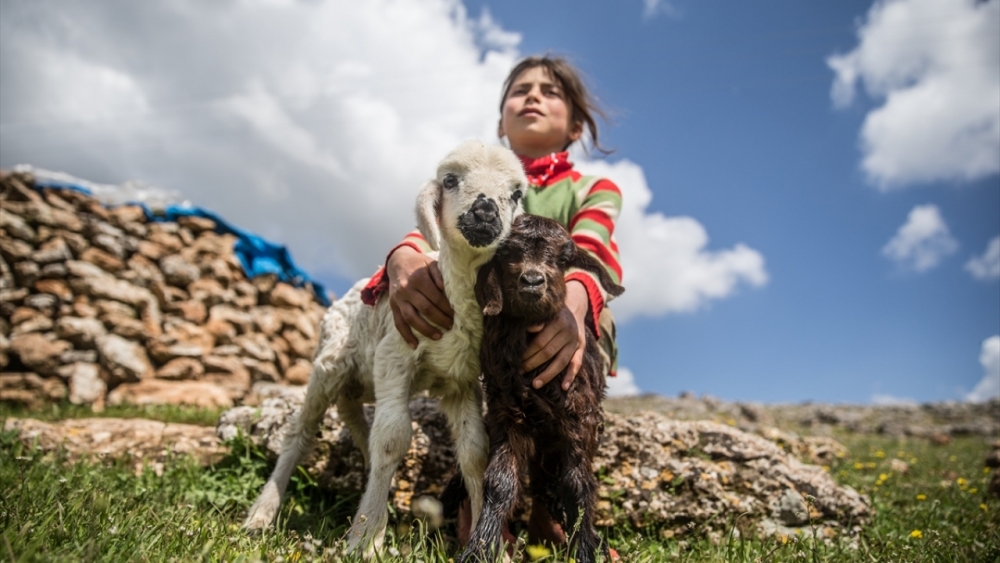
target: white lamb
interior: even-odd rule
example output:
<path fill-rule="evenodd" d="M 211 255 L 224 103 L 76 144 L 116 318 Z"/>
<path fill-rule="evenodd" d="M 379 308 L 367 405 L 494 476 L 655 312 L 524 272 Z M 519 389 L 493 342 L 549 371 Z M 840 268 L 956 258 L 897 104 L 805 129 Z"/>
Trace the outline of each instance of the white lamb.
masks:
<path fill-rule="evenodd" d="M 436 178 L 425 184 L 417 197 L 417 226 L 430 245 L 439 249 L 438 259 L 446 294 L 454 311 L 453 328 L 436 341 L 417 335 L 420 344 L 412 350 L 396 330 L 388 301 L 384 296 L 374 307 L 363 304 L 359 293 L 367 280 L 360 281 L 327 311 L 321 325 L 321 335 L 303 408 L 285 437 L 277 466 L 251 509 L 243 527 L 254 531 L 267 527 L 274 519 L 291 473 L 303 454 L 309 451 L 319 423 L 327 407 L 335 400 L 341 417 L 361 451 L 369 468 L 367 486 L 347 537 L 349 551 L 370 554 L 382 544 L 387 518 L 387 501 L 391 480 L 411 441 L 411 421 L 407 402 L 413 394 L 425 390 L 441 398 L 440 406 L 449 421 L 464 482 L 471 499 L 474 529 L 482 504 L 482 479 L 488 456 L 488 439 L 482 422 L 479 356 L 483 317 L 473 292 L 479 267 L 490 260 L 500 242 L 508 236 L 512 220 L 521 213 L 520 200 L 528 183 L 521 164 L 511 150 L 470 140 L 451 153 L 438 166 Z M 375 401 L 374 422 L 370 432 L 362 411 L 362 403 Z"/>

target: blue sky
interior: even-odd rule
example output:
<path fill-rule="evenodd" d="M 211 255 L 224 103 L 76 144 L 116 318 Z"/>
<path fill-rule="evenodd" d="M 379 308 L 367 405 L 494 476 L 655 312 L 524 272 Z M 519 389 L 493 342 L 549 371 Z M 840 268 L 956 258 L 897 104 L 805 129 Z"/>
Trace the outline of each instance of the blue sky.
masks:
<path fill-rule="evenodd" d="M 634 372 L 640 388 L 670 395 L 685 389 L 729 398 L 768 401 L 868 401 L 875 393 L 924 400 L 958 399 L 981 379 L 980 344 L 1000 328 L 1000 290 L 996 282 L 977 281 L 960 267 L 971 254 L 983 252 L 989 239 L 1000 232 L 1000 185 L 996 173 L 975 181 L 933 182 L 884 194 L 868 183 L 860 168 L 859 131 L 866 113 L 877 101 L 862 99 L 847 110 L 834 109 L 830 96 L 833 74 L 824 61 L 832 54 L 848 52 L 858 44 L 855 24 L 869 9 L 871 2 L 804 3 L 795 1 L 758 3 L 674 1 L 677 13 L 643 19 L 641 7 L 598 2 L 487 3 L 497 22 L 523 33 L 523 51 L 569 53 L 595 82 L 598 92 L 618 113 L 606 136 L 617 154 L 641 164 L 654 197 L 651 207 L 668 215 L 693 215 L 709 230 L 713 247 L 745 242 L 764 254 L 771 281 L 761 289 L 747 289 L 692 313 L 634 320 L 621 327 L 622 362 Z M 935 203 L 962 247 L 937 268 L 923 274 L 901 272 L 879 252 L 916 204 Z"/>
<path fill-rule="evenodd" d="M 412 225 L 411 196 L 449 146 L 471 136 L 493 140 L 500 82 L 517 56 L 548 51 L 573 57 L 614 116 L 601 135 L 616 150 L 603 168 L 631 194 L 652 193 L 639 225 L 622 226 L 647 259 L 625 273 L 624 321 L 619 326 L 621 361 L 642 391 L 671 395 L 685 390 L 742 400 L 851 402 L 962 399 L 1000 364 L 983 342 L 1000 333 L 1000 283 L 993 274 L 976 279 L 964 266 L 1000 234 L 1000 176 L 1000 98 L 988 99 L 1000 83 L 992 55 L 1000 30 L 997 0 L 980 5 L 954 0 L 946 17 L 928 17 L 927 0 L 908 0 L 878 5 L 933 41 L 893 34 L 892 17 L 872 24 L 870 2 L 497 2 L 423 0 L 385 4 L 263 2 L 206 6 L 178 1 L 146 5 L 97 3 L 86 9 L 43 2 L 3 2 L 0 23 L 0 165 L 27 163 L 110 184 L 136 179 L 164 188 L 290 246 L 297 259 L 340 294 L 381 260 L 387 247 Z M 956 113 L 911 110 L 868 150 L 861 141 L 866 119 L 906 89 L 946 82 L 956 75 Z M 657 263 L 642 230 L 657 216 L 690 218 L 708 234 L 708 247 L 693 247 L 688 261 Z M 700 285 L 692 297 L 678 301 L 657 281 L 702 259 L 716 259 L 732 283 L 712 296 Z M 882 250 L 919 207 L 923 238 L 932 265 L 892 259 Z M 934 145 L 986 97 L 985 133 L 945 151 Z M 836 106 L 830 92 L 838 76 L 827 59 L 858 51 L 846 64 L 860 75 L 853 100 Z M 983 61 L 955 64 L 951 47 L 987 52 Z M 959 31 L 978 8 L 985 13 L 986 34 Z M 862 165 L 871 153 L 895 155 L 892 168 Z M 927 122 L 924 131 L 898 133 L 899 124 Z M 871 32 L 871 44 L 860 50 L 859 28 Z M 977 150 L 987 156 L 971 164 L 968 155 Z M 736 248 L 751 262 L 731 261 Z"/>

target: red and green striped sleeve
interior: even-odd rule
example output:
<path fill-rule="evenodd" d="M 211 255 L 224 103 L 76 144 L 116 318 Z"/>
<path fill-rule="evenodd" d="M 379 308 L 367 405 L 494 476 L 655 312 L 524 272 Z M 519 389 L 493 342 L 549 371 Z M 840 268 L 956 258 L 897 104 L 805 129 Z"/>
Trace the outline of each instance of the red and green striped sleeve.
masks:
<path fill-rule="evenodd" d="M 621 210 L 621 193 L 617 186 L 609 180 L 592 176 L 583 176 L 572 169 L 551 179 L 542 186 L 532 186 L 525 195 L 524 206 L 526 212 L 556 220 L 567 228 L 574 242 L 604 265 L 611 278 L 617 283 L 621 282 L 621 270 L 617 245 L 614 239 L 614 227 Z M 590 304 L 592 327 L 599 336 L 598 319 L 608 299 L 607 293 L 594 273 L 572 268 L 566 275 L 566 279 L 580 281 L 586 288 Z"/>
<path fill-rule="evenodd" d="M 363 303 L 374 306 L 380 295 L 388 289 L 388 280 L 385 274 L 385 266 L 381 266 L 374 274 L 362 290 L 361 296 Z M 418 230 L 414 230 L 406 235 L 402 241 L 390 250 L 385 259 L 386 264 L 393 253 L 398 249 L 405 246 L 410 247 L 421 253 L 427 253 L 434 250 Z"/>

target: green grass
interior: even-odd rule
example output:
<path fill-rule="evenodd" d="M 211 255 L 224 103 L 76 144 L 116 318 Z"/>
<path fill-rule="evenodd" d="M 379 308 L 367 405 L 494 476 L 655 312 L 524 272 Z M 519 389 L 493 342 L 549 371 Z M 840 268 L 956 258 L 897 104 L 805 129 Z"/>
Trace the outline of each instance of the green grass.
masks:
<path fill-rule="evenodd" d="M 322 491 L 302 472 L 293 479 L 275 531 L 254 538 L 241 533 L 238 525 L 271 468 L 258 452 L 238 442 L 224 462 L 203 469 L 184 457 L 171 460 L 160 477 L 149 470 L 137 475 L 128 462 L 70 463 L 58 454 L 47 454 L 23 445 L 10 433 L 0 436 L 0 561 L 340 561 L 337 544 L 355 507 L 357 497 L 337 497 Z M 941 448 L 922 441 L 901 441 L 887 438 L 839 436 L 852 454 L 829 469 L 836 480 L 871 496 L 877 512 L 873 521 L 858 537 L 816 541 L 801 537 L 757 539 L 731 534 L 717 542 L 695 537 L 661 539 L 656 529 L 636 530 L 624 528 L 603 531 L 627 562 L 689 561 L 693 562 L 826 561 L 1000 561 L 1000 501 L 985 496 L 988 475 L 981 464 L 988 448 L 983 439 L 963 438 Z M 418 527 L 391 530 L 379 561 L 445 563 L 456 554 L 447 530 L 427 536 Z M 899 457 L 911 465 L 906 475 L 890 472 L 891 459 Z M 565 553 L 547 556 L 546 561 L 566 561 Z M 67 410 L 45 415 L 64 419 Z M 174 411 L 160 411 L 166 419 L 179 414 Z"/>

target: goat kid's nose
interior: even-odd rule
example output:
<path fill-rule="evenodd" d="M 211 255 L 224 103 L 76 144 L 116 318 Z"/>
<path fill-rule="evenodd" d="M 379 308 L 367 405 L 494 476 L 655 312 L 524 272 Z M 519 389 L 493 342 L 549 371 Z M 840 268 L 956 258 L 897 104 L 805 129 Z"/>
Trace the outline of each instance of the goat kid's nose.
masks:
<path fill-rule="evenodd" d="M 544 283 L 544 276 L 537 272 L 528 272 L 520 275 L 520 284 L 525 287 L 530 288 L 536 288 L 540 286 Z"/>
<path fill-rule="evenodd" d="M 483 223 L 491 223 L 497 220 L 499 210 L 495 202 L 486 198 L 483 194 L 480 194 L 472 206 L 471 210 L 476 220 Z"/>

